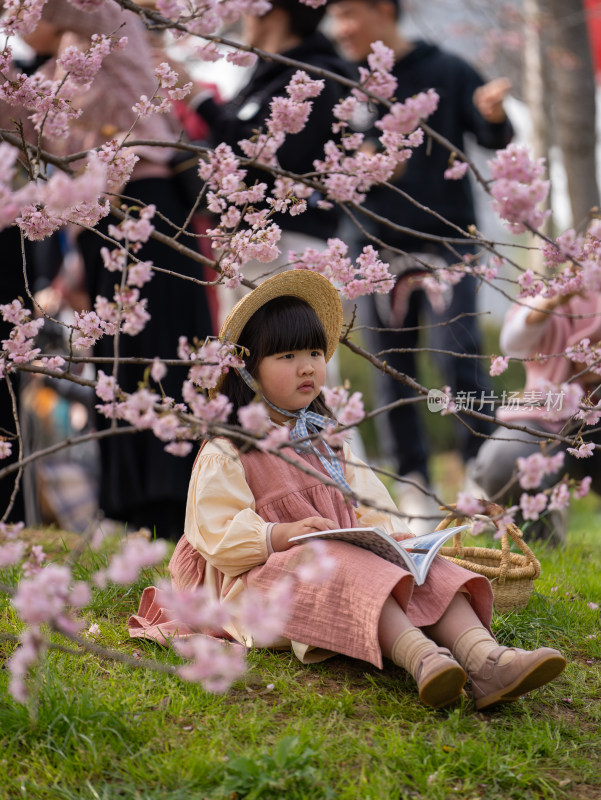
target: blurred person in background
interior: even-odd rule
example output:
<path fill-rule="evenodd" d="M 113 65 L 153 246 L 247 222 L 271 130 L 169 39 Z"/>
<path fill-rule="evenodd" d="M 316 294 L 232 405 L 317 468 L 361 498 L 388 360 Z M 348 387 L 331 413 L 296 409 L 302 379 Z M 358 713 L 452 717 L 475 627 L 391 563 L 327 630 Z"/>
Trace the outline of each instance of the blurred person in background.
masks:
<path fill-rule="evenodd" d="M 143 93 L 152 98 L 157 85 L 147 33 L 140 19 L 111 0 L 90 11 L 82 11 L 65 0 L 51 0 L 45 5 L 38 28 L 25 40 L 36 52 L 48 59 L 41 69 L 51 78 L 57 69 L 56 58 L 70 45 L 86 51 L 94 34 L 115 34 L 128 37 L 128 45 L 107 55 L 89 90 L 73 101 L 84 113 L 70 124 L 68 140 L 48 143 L 54 153 L 86 152 L 112 138 L 121 139 L 136 121 L 137 112 L 132 108 Z M 181 535 L 185 509 L 187 480 L 194 456 L 177 457 L 165 452 L 164 444 L 148 431 L 134 435 L 108 437 L 101 440 L 101 468 L 100 507 L 106 516 L 136 528 L 156 529 L 157 536 L 176 539 Z M 203 286 L 158 273 L 140 289 L 140 296 L 146 299 L 150 320 L 137 336 L 120 335 L 119 345 L 120 357 L 176 358 L 179 336 L 202 339 L 214 332 Z M 185 222 L 188 212 L 173 179 L 170 163 L 175 151 L 168 147 L 139 146 L 134 149 L 139 159 L 121 195 L 142 206 L 155 204 L 158 212 L 152 221 L 158 231 L 170 237 Z M 77 238 L 77 245 L 83 257 L 90 309 L 98 295 L 113 299 L 116 277 L 104 267 L 100 251 L 108 243 L 93 230 L 84 230 Z M 205 279 L 200 265 L 151 237 L 135 255 L 181 275 Z M 136 139 L 176 141 L 180 126 L 170 114 L 155 114 L 138 119 L 133 133 Z M 145 366 L 120 365 L 116 380 L 125 391 L 136 391 L 144 375 Z M 186 370 L 170 367 L 160 386 L 167 396 L 179 399 Z M 95 356 L 114 357 L 113 337 L 105 336 L 95 347 Z M 96 225 L 96 230 L 106 234 L 110 225 L 120 221 L 111 215 Z M 109 421 L 98 416 L 98 428 L 107 428 Z M 104 367 L 107 373 L 112 372 L 110 361 Z M 160 213 L 174 225 L 159 218 Z"/>
<path fill-rule="evenodd" d="M 567 444 L 545 437 L 545 433 L 568 435 L 580 431 L 583 443 L 601 444 L 597 412 L 593 408 L 598 402 L 601 379 L 597 365 L 588 371 L 584 363 L 562 354 L 585 339 L 598 346 L 601 341 L 601 297 L 594 293 L 589 297 L 578 294 L 543 296 L 524 299 L 512 306 L 506 314 L 500 336 L 500 348 L 505 355 L 524 360 L 525 386 L 519 397 L 496 412 L 498 420 L 533 429 L 542 435 L 499 426 L 491 439 L 484 441 L 470 469 L 471 477 L 491 499 L 498 503 L 519 504 L 521 495 L 529 489 L 531 494 L 538 494 L 554 486 L 565 475 L 579 481 L 586 480 L 597 494 L 601 494 L 601 450 L 595 449 L 587 458 L 577 457 L 567 451 Z M 524 527 L 524 535 L 529 540 L 542 539 L 556 546 L 564 542 L 567 530 L 567 503 L 562 503 L 560 494 L 537 519 L 524 518 L 523 508 L 518 509 L 516 522 Z M 568 381 L 583 392 L 583 403 L 592 407 L 588 424 L 574 417 L 574 406 L 560 389 Z M 525 464 L 520 471 L 520 460 L 536 455 L 541 455 L 534 467 L 543 466 L 543 460 L 559 456 L 559 463 L 539 474 L 540 482 L 534 486 L 528 479 Z M 570 496 L 566 490 L 564 497 L 567 502 Z M 550 358 L 539 358 L 546 353 Z"/>
<path fill-rule="evenodd" d="M 372 351 L 386 351 L 382 358 L 395 369 L 416 379 L 416 348 L 420 339 L 420 324 L 431 326 L 430 341 L 432 348 L 477 357 L 473 359 L 433 352 L 436 362 L 453 393 L 490 391 L 490 382 L 480 366 L 481 339 L 475 317 L 477 281 L 468 275 L 443 296 L 441 305 L 433 306 L 419 283 L 433 269 L 444 268 L 475 252 L 470 242 L 444 246 L 439 237 L 462 237 L 454 225 L 465 231 L 477 221 L 468 176 L 449 181 L 444 174 L 450 164 L 450 150 L 428 138 L 398 169 L 391 182 L 400 192 L 385 186 L 377 186 L 367 195 L 366 208 L 412 232 L 394 231 L 383 223 L 361 220 L 381 244 L 381 257 L 390 262 L 390 270 L 399 277 L 391 295 L 367 297 L 363 307 L 364 322 L 377 329 L 369 333 Z M 482 147 L 503 148 L 512 138 L 512 127 L 503 108 L 503 100 L 509 88 L 508 80 L 499 79 L 486 83 L 466 61 L 427 42 L 407 40 L 399 26 L 402 10 L 401 0 L 330 0 L 328 11 L 333 36 L 343 54 L 358 65 L 366 61 L 373 42 L 380 41 L 394 52 L 395 62 L 391 72 L 399 82 L 393 96 L 400 102 L 432 87 L 440 97 L 438 108 L 427 120 L 428 125 L 465 153 L 465 135 L 472 135 Z M 418 517 L 437 511 L 437 505 L 416 487 L 430 488 L 429 445 L 417 404 L 408 403 L 391 410 L 382 420 L 381 442 L 390 443 L 398 474 L 410 481 L 402 484 L 398 504 Z M 363 103 L 352 127 L 366 133 L 366 147 L 381 148 L 375 123 L 388 109 Z M 387 375 L 381 375 L 382 404 L 416 396 L 409 388 Z M 464 425 L 457 425 L 458 448 L 465 463 L 476 455 L 481 439 Z M 489 433 L 493 426 L 471 417 L 466 423 L 481 435 Z M 433 523 L 414 519 L 411 524 L 416 533 L 430 529 Z M 436 213 L 423 211 L 422 205 Z"/>
<path fill-rule="evenodd" d="M 339 74 L 347 78 L 351 77 L 351 66 L 336 53 L 332 44 L 318 29 L 325 13 L 325 7 L 314 9 L 295 0 L 272 0 L 272 8 L 260 17 L 244 15 L 242 39 L 245 44 Z M 286 95 L 286 87 L 298 69 L 275 61 L 259 60 L 251 72 L 247 82 L 231 100 L 223 104 L 216 101 L 211 87 L 200 92 L 190 102 L 209 127 L 211 143 L 215 146 L 224 141 L 238 154 L 242 153 L 237 143 L 262 130 L 274 97 Z M 289 250 L 301 253 L 308 247 L 323 250 L 328 239 L 337 233 L 339 218 L 338 210 L 319 208 L 319 202 L 325 198 L 315 190 L 307 200 L 307 210 L 299 215 L 275 214 L 273 219 L 283 231 L 278 246 L 282 255 L 270 263 L 249 262 L 242 267 L 244 277 L 254 282 L 278 271 L 287 263 Z M 332 138 L 333 106 L 349 91 L 335 80 L 325 79 L 325 86 L 320 95 L 312 100 L 313 107 L 306 126 L 298 133 L 288 135 L 276 155 L 281 168 L 296 174 L 314 172 L 313 160 L 323 157 L 324 143 Z M 224 319 L 237 300 L 249 291 L 245 286 L 233 290 L 224 288 L 219 294 L 220 318 Z M 251 168 L 246 182 L 251 186 L 256 180 L 272 185 L 273 181 L 265 171 Z M 320 76 L 309 72 L 309 77 L 314 79 Z"/>

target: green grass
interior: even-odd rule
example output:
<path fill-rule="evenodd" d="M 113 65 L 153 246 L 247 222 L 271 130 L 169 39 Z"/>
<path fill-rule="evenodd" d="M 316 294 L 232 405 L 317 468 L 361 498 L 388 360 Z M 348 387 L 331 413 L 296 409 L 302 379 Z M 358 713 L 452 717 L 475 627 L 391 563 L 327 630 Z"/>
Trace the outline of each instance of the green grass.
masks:
<path fill-rule="evenodd" d="M 560 679 L 513 704 L 476 714 L 468 698 L 455 708 L 435 711 L 420 705 L 412 680 L 399 668 L 378 669 L 340 656 L 319 665 L 303 666 L 288 652 L 251 651 L 248 674 L 223 696 L 212 695 L 172 677 L 104 662 L 93 656 L 76 657 L 54 652 L 37 675 L 39 690 L 35 704 L 29 708 L 14 702 L 7 693 L 7 671 L 0 674 L 0 798 L 42 800 L 201 800 L 219 798 L 346 799 L 456 798 L 601 798 L 600 758 L 601 636 L 598 612 L 587 605 L 601 602 L 601 503 L 588 497 L 572 513 L 568 543 L 561 552 L 537 547 L 543 570 L 527 610 L 494 617 L 493 629 L 503 643 L 531 647 L 544 643 L 559 646 L 570 659 Z M 98 592 L 84 615 L 101 626 L 100 643 L 137 656 L 152 655 L 166 663 L 178 663 L 176 655 L 155 645 L 127 639 L 126 620 L 135 607 L 148 574 L 132 590 L 114 589 Z M 15 622 L 8 603 L 0 600 L 0 632 L 12 631 Z M 53 547 L 53 557 L 60 558 L 73 539 Z M 83 577 L 95 565 L 85 559 L 80 570 Z M 7 656 L 14 645 L 2 642 L 0 652 Z"/>

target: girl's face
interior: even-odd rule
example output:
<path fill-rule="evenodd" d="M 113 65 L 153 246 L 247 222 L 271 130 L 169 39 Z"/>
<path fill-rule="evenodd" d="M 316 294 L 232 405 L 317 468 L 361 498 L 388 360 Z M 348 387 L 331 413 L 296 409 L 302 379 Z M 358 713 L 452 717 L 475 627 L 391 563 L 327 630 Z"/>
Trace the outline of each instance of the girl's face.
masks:
<path fill-rule="evenodd" d="M 274 405 L 291 412 L 297 411 L 309 405 L 319 394 L 325 382 L 326 372 L 326 364 L 324 351 L 320 349 L 303 349 L 283 352 L 264 357 L 258 365 L 256 376 L 265 397 Z"/>

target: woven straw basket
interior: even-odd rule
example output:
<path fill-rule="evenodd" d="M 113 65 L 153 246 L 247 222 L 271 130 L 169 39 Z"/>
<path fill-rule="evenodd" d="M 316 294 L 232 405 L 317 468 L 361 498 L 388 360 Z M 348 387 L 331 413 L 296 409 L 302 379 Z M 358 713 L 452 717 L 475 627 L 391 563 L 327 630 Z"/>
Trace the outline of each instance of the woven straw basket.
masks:
<path fill-rule="evenodd" d="M 534 580 L 539 577 L 541 570 L 539 562 L 523 539 L 521 530 L 514 524 L 510 524 L 501 537 L 501 549 L 463 546 L 461 532 L 455 534 L 453 538 L 453 546 L 441 547 L 439 554 L 462 567 L 489 578 L 493 591 L 495 609 L 502 613 L 524 608 L 528 603 L 532 592 Z M 497 528 L 494 518 L 500 516 L 502 509 L 495 504 L 489 503 L 483 513 L 491 518 Z M 437 526 L 438 530 L 448 527 L 452 523 L 457 524 L 458 515 L 450 514 Z M 518 546 L 521 552 L 510 552 L 510 539 Z"/>

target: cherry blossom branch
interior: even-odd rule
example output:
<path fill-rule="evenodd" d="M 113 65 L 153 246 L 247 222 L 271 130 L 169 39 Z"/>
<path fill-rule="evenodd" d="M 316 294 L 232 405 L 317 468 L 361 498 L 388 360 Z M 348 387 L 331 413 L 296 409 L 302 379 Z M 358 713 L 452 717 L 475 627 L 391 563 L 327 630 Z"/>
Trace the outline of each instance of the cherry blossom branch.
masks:
<path fill-rule="evenodd" d="M 50 650 L 67 655 L 80 656 L 91 653 L 100 657 L 105 660 L 123 664 L 130 667 L 151 669 L 156 672 L 173 675 L 177 674 L 177 667 L 161 663 L 153 659 L 132 656 L 126 653 L 109 648 L 105 648 L 83 638 L 55 628 L 53 629 L 61 635 L 79 645 L 79 649 L 74 649 L 46 639 L 46 647 Z M 20 636 L 0 632 L 0 641 L 6 641 L 20 644 Z M 0 592 L 9 595 L 14 595 L 14 590 L 10 587 L 0 584 Z"/>
<path fill-rule="evenodd" d="M 127 435 L 139 432 L 134 426 L 92 432 L 75 437 L 67 437 L 62 441 L 49 446 L 44 449 L 22 457 L 19 462 L 0 469 L 0 480 L 10 475 L 14 472 L 41 458 L 51 455 L 63 449 L 84 443 L 103 439 L 110 436 Z"/>
<path fill-rule="evenodd" d="M 6 509 L 0 519 L 0 523 L 4 523 L 12 510 L 19 490 L 24 468 L 22 461 L 23 459 L 23 444 L 19 419 L 16 394 L 10 378 L 7 374 L 5 378 L 10 396 L 13 418 L 16 430 L 16 436 L 19 448 L 19 452 L 17 464 L 18 468 L 12 493 Z"/>

